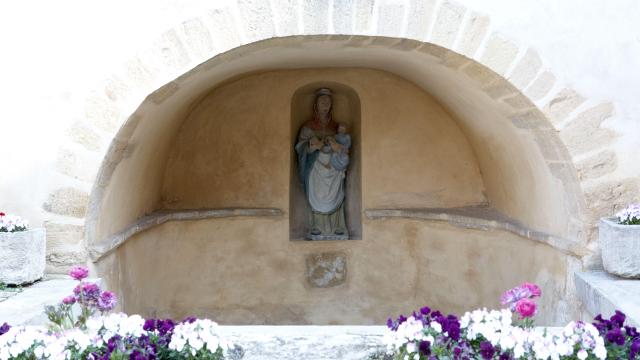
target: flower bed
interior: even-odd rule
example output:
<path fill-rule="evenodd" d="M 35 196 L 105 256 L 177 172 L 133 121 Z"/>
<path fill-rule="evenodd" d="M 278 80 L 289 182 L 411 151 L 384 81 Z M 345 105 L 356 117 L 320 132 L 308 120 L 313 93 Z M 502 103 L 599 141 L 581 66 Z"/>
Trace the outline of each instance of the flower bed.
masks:
<path fill-rule="evenodd" d="M 49 327 L 21 326 L 12 327 L 5 323 L 0 328 L 0 360 L 15 359 L 131 359 L 135 360 L 150 359 L 222 359 L 232 346 L 219 337 L 217 324 L 210 320 L 190 317 L 179 322 L 156 319 L 144 319 L 138 315 L 128 316 L 122 313 L 108 314 L 116 306 L 116 297 L 112 292 L 104 291 L 96 284 L 84 281 L 89 273 L 86 267 L 74 267 L 69 274 L 79 282 L 72 294 L 64 298 L 58 305 L 45 307 L 45 311 L 50 321 Z"/>
<path fill-rule="evenodd" d="M 496 310 L 480 309 L 465 313 L 460 319 L 454 315 L 445 315 L 426 306 L 406 317 L 401 315 L 395 320 L 389 319 L 384 340 L 390 357 L 401 360 L 468 359 L 502 360 L 517 359 L 635 359 L 640 350 L 640 336 L 634 327 L 625 326 L 625 315 L 617 311 L 609 320 L 597 315 L 592 325 L 576 320 L 558 331 L 549 332 L 534 326 L 533 319 L 537 310 L 536 299 L 542 295 L 539 287 L 529 282 L 505 292 L 500 300 L 506 309 Z M 89 271 L 84 266 L 71 269 L 70 275 L 79 282 L 74 291 L 57 305 L 45 308 L 51 324 L 46 327 L 0 325 L 0 360 L 17 359 L 134 359 L 221 359 L 238 350 L 221 336 L 218 325 L 210 320 L 191 317 L 178 322 L 168 319 L 144 319 L 138 315 L 109 314 L 116 304 L 116 296 L 85 280 Z"/>
<path fill-rule="evenodd" d="M 534 299 L 541 295 L 540 289 L 533 284 L 527 283 L 506 292 L 501 298 L 503 305 L 508 305 L 507 309 L 497 310 L 481 309 L 465 313 L 460 319 L 454 315 L 445 315 L 425 307 L 408 317 L 402 316 L 395 320 L 389 319 L 385 341 L 389 354 L 396 359 L 408 360 L 439 359 L 497 359 L 501 360 L 516 359 L 635 359 L 640 349 L 640 336 L 634 327 L 625 326 L 625 315 L 618 311 L 608 321 L 598 315 L 592 324 L 577 321 L 571 322 L 558 332 L 550 332 L 544 329 L 534 327 L 533 320 L 537 308 Z M 514 315 L 518 316 L 514 322 Z"/>

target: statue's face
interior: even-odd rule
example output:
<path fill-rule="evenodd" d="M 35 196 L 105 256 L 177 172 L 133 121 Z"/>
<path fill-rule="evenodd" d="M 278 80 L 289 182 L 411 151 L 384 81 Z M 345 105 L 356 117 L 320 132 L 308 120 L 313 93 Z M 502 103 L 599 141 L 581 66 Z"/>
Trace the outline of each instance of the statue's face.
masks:
<path fill-rule="evenodd" d="M 331 97 L 327 95 L 323 95 L 319 97 L 318 97 L 316 105 L 316 107 L 319 116 L 325 117 L 329 112 L 331 108 L 332 102 Z"/>

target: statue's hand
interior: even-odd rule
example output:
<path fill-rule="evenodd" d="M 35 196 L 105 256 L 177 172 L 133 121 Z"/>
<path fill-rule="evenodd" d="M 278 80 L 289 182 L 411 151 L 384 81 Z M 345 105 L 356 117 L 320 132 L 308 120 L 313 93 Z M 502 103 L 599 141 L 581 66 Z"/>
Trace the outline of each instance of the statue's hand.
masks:
<path fill-rule="evenodd" d="M 342 145 L 338 144 L 335 140 L 336 139 L 330 138 L 329 141 L 329 145 L 330 145 L 333 152 L 340 152 L 342 149 Z"/>
<path fill-rule="evenodd" d="M 322 146 L 322 142 L 316 137 L 312 137 L 314 138 L 311 138 L 309 144 L 310 144 L 310 148 L 312 151 L 319 150 Z"/>

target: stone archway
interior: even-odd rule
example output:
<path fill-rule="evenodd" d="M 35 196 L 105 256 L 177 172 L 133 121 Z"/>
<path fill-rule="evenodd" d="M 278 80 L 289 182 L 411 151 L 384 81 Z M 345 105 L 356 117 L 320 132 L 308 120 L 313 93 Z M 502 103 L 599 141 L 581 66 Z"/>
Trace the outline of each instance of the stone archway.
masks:
<path fill-rule="evenodd" d="M 441 73 L 459 74 L 467 79 L 459 84 L 474 83 L 477 91 L 505 111 L 505 118 L 519 131 L 527 133 L 531 142 L 537 146 L 541 161 L 550 175 L 560 183 L 569 226 L 561 231 L 539 229 L 544 220 L 514 216 L 529 228 L 555 235 L 546 242 L 572 255 L 571 268 L 581 267 L 579 259 L 591 253 L 595 219 L 620 205 L 620 196 L 635 191 L 633 182 L 607 182 L 604 175 L 615 169 L 615 154 L 605 148 L 615 140 L 615 134 L 599 125 L 615 111 L 608 102 L 589 107 L 589 102 L 574 91 L 557 85 L 554 75 L 543 68 L 542 61 L 532 49 L 523 49 L 500 34 L 490 33 L 489 19 L 452 2 L 445 2 L 438 6 L 429 1 L 411 1 L 408 7 L 398 3 L 357 2 L 347 9 L 339 9 L 343 4 L 337 1 L 333 9 L 297 8 L 297 3 L 258 1 L 239 1 L 237 5 L 213 10 L 207 15 L 187 21 L 163 34 L 154 46 L 128 62 L 123 73 L 114 75 L 87 103 L 85 122 L 76 124 L 70 131 L 70 137 L 85 149 L 68 155 L 74 162 L 72 167 L 62 161 L 61 172 L 72 177 L 89 179 L 97 167 L 82 160 L 93 157 L 84 153 L 107 153 L 91 196 L 70 186 L 56 190 L 45 205 L 46 211 L 65 216 L 82 216 L 82 208 L 89 203 L 86 221 L 86 238 L 91 246 L 106 240 L 96 232 L 105 194 L 111 184 L 113 173 L 122 161 L 136 152 L 136 144 L 131 141 L 132 134 L 150 114 L 135 110 L 147 95 L 146 104 L 159 106 L 195 98 L 183 97 L 187 88 L 207 88 L 234 75 L 261 70 L 260 66 L 245 64 L 236 68 L 231 65 L 226 74 L 211 77 L 206 84 L 198 84 L 199 75 L 223 64 L 239 64 L 246 55 L 278 47 L 327 49 L 334 55 L 364 48 L 377 56 L 355 63 L 346 55 L 333 66 L 362 66 L 386 69 L 380 64 L 390 59 L 388 51 L 410 58 L 409 53 L 418 53 L 438 65 Z M 419 84 L 419 76 L 401 75 L 426 88 L 460 119 L 469 119 L 462 106 L 455 110 L 454 98 L 438 91 L 449 78 L 441 77 L 438 85 Z M 155 209 L 153 199 L 133 210 L 123 223 L 110 225 L 103 231 L 107 236 L 129 231 L 139 217 Z M 293 66 L 320 66 L 298 54 Z M 70 232 L 77 238 L 78 229 L 61 226 L 57 236 Z M 112 135 L 114 139 L 109 149 L 101 147 Z M 407 17 L 408 13 L 422 12 L 430 16 Z M 217 54 L 222 54 L 191 70 L 193 66 L 211 58 Z M 326 11 L 327 17 L 317 16 L 318 10 Z M 337 32 L 351 35 L 316 35 Z M 550 204 L 536 204 L 540 210 Z M 439 78 L 422 76 L 432 81 Z"/>

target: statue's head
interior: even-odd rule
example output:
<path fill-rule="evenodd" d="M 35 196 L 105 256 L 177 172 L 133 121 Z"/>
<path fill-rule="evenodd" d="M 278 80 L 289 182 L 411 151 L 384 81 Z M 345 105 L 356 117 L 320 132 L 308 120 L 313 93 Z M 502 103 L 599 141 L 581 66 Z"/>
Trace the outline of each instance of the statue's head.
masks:
<path fill-rule="evenodd" d="M 332 94 L 330 89 L 326 88 L 322 88 L 316 91 L 316 98 L 314 106 L 314 110 L 318 116 L 322 119 L 327 119 L 331 111 L 332 107 Z"/>

